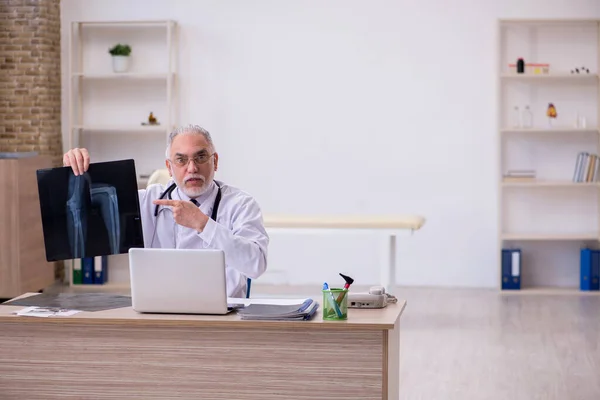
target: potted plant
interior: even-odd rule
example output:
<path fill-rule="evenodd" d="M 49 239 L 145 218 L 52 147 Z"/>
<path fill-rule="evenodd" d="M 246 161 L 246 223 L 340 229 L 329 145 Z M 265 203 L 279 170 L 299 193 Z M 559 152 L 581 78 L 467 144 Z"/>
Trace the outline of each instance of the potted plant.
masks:
<path fill-rule="evenodd" d="M 108 50 L 112 57 L 113 72 L 123 72 L 127 71 L 129 64 L 129 56 L 131 53 L 131 47 L 126 44 L 117 44 Z"/>

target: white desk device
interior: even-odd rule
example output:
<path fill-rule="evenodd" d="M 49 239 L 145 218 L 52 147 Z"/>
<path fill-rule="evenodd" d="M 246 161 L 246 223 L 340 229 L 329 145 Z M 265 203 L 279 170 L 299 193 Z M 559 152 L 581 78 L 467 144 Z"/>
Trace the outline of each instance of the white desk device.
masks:
<path fill-rule="evenodd" d="M 225 264 L 225 256 L 223 250 L 199 249 L 134 248 L 130 248 L 129 255 L 132 307 L 135 311 L 143 313 L 202 314 L 226 314 L 236 308 L 227 304 Z"/>
<path fill-rule="evenodd" d="M 395 297 L 385 292 L 385 288 L 382 286 L 375 286 L 370 288 L 369 293 L 358 293 L 348 292 L 348 308 L 363 308 L 370 309 L 385 308 L 389 302 L 396 302 L 397 300 Z"/>

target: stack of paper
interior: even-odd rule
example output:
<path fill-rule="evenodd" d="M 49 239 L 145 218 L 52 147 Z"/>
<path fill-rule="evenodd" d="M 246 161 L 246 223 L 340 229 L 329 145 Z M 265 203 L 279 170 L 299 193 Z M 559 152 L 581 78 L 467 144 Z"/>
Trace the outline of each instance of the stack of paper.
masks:
<path fill-rule="evenodd" d="M 318 308 L 319 304 L 310 298 L 301 303 L 291 304 L 257 304 L 253 303 L 237 311 L 243 320 L 310 320 Z"/>

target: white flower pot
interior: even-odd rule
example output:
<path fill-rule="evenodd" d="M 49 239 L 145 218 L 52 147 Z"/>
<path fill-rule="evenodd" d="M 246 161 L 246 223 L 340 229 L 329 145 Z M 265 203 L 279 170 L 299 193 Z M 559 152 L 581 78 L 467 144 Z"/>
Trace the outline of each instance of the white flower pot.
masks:
<path fill-rule="evenodd" d="M 128 70 L 129 64 L 129 56 L 112 56 L 112 61 L 113 71 L 117 73 L 121 72 L 125 72 Z"/>

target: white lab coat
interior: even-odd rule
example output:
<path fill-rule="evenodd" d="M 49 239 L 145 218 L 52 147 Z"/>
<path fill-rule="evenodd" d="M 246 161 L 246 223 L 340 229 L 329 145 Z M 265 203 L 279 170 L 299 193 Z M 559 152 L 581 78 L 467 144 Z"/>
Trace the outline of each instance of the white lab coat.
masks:
<path fill-rule="evenodd" d="M 262 214 L 259 205 L 249 194 L 239 189 L 217 181 L 221 187 L 221 200 L 218 208 L 217 221 L 210 219 L 218 189 L 215 183 L 203 195 L 196 199 L 200 204 L 200 210 L 210 218 L 202 233 L 175 223 L 170 208 L 165 206 L 159 206 L 158 218 L 154 216 L 156 205 L 152 203 L 174 182 L 169 181 L 166 185 L 158 184 L 149 185 L 146 189 L 139 190 L 140 209 L 145 247 L 161 248 L 218 249 L 225 250 L 227 293 L 229 297 L 246 297 L 247 278 L 256 279 L 265 272 L 267 265 L 267 250 L 269 238 L 263 224 Z M 177 188 L 171 192 L 172 199 L 190 201 L 189 197 Z"/>

